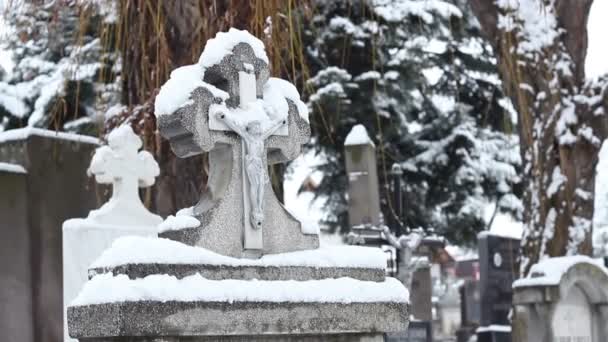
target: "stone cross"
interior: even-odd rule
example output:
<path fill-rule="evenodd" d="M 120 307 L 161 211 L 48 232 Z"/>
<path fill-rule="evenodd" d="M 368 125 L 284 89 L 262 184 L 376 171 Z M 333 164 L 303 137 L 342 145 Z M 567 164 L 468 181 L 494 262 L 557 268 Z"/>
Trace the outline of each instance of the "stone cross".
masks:
<path fill-rule="evenodd" d="M 209 151 L 209 175 L 207 188 L 193 209 L 193 214 L 201 223 L 200 227 L 162 232 L 160 236 L 209 249 L 222 254 L 237 257 L 258 257 L 264 254 L 318 248 L 318 235 L 302 234 L 301 225 L 282 205 L 274 194 L 270 185 L 267 165 L 292 160 L 300 154 L 302 145 L 308 141 L 310 134 L 309 123 L 299 115 L 297 104 L 286 96 L 275 86 L 283 80 L 269 79 L 268 63 L 246 42 L 239 42 L 217 63 L 205 67 L 201 84 L 190 93 L 191 101 L 168 115 L 157 114 L 160 133 L 170 141 L 174 153 L 180 157 L 187 157 Z M 282 117 L 268 110 L 280 98 L 285 98 L 287 114 Z"/>
<path fill-rule="evenodd" d="M 155 226 L 160 223 L 160 218 L 147 210 L 141 202 L 138 191 L 139 187 L 147 187 L 154 184 L 155 177 L 159 175 L 159 167 L 151 154 L 146 151 L 138 151 L 142 146 L 142 141 L 127 124 L 113 130 L 108 136 L 108 144 L 97 149 L 91 161 L 88 173 L 95 176 L 97 182 L 102 183 L 113 184 L 113 190 L 111 199 L 99 209 L 91 211 L 88 218 L 100 224 L 117 225 L 128 225 Z"/>

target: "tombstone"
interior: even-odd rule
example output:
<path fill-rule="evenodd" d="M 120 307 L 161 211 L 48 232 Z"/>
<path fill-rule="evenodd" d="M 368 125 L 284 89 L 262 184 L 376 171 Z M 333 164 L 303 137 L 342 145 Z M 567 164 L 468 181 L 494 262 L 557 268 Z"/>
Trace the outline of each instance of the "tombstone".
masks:
<path fill-rule="evenodd" d="M 99 183 L 112 184 L 112 197 L 98 209 L 91 211 L 85 219 L 69 219 L 63 225 L 63 292 L 64 314 L 64 340 L 69 341 L 67 326 L 67 307 L 88 279 L 88 267 L 116 238 L 127 235 L 157 236 L 157 226 L 162 222 L 162 218 L 149 212 L 142 203 L 139 197 L 138 188 L 153 185 L 155 177 L 159 175 L 159 166 L 148 151 L 138 151 L 142 146 L 141 140 L 133 131 L 130 126 L 124 125 L 113 130 L 108 137 L 108 145 L 97 148 L 91 162 L 88 171 Z"/>
<path fill-rule="evenodd" d="M 480 310 L 481 306 L 480 301 L 480 290 L 479 281 L 472 279 L 466 279 L 460 289 L 461 321 L 461 326 L 457 333 L 457 342 L 467 342 L 471 336 L 476 334 L 476 330 L 479 326 L 480 318 Z"/>
<path fill-rule="evenodd" d="M 379 227 L 381 214 L 380 207 L 380 200 L 375 151 L 375 146 L 368 134 L 364 126 L 359 124 L 354 126 L 346 137 L 344 145 L 345 151 L 345 163 L 348 180 L 348 213 L 350 226 L 354 228 Z"/>
<path fill-rule="evenodd" d="M 69 335 L 83 341 L 141 342 L 146 341 L 382 341 L 385 332 L 406 330 L 408 323 L 408 291 L 398 280 L 384 276 L 385 256 L 381 249 L 349 246 L 319 249 L 318 235 L 302 231 L 301 224 L 280 205 L 268 183 L 267 164 L 294 159 L 309 136 L 306 106 L 300 101 L 298 91 L 288 82 L 268 77 L 269 72 L 263 43 L 245 31 L 232 29 L 207 42 L 198 64 L 175 70 L 156 98 L 156 110 L 161 134 L 168 138 L 175 153 L 182 158 L 208 150 L 210 162 L 209 190 L 193 208 L 181 211 L 161 224 L 162 238 L 121 237 L 91 265 L 89 280 L 68 309 Z"/>
<path fill-rule="evenodd" d="M 431 280 L 430 265 L 429 261 L 427 257 L 416 257 L 423 260 L 416 261 L 418 265 L 412 274 L 411 285 L 409 288 L 411 296 L 411 312 L 414 318 L 423 321 L 433 321 L 432 310 L 432 290 L 433 288 Z"/>
<path fill-rule="evenodd" d="M 61 224 L 70 217 L 83 216 L 98 204 L 95 186 L 86 175 L 87 165 L 93 151 L 99 144 L 96 138 L 32 128 L 23 128 L 0 133 L 0 162 L 18 165 L 4 165 L 0 174 L 0 227 L 1 235 L 0 242 L 0 327 L 2 331 L 2 340 L 26 342 L 57 342 L 63 340 L 62 304 L 62 241 Z"/>
<path fill-rule="evenodd" d="M 592 259 L 585 256 L 572 256 L 566 257 L 548 258 L 532 266 L 528 277 L 513 282 L 513 302 L 514 308 L 512 337 L 515 342 L 602 342 L 608 340 L 608 327 L 605 323 L 608 319 L 608 271 L 601 260 Z"/>
<path fill-rule="evenodd" d="M 511 285 L 517 276 L 516 261 L 519 255 L 520 240 L 512 238 L 495 235 L 489 232 L 481 232 L 478 237 L 480 276 L 480 299 L 481 309 L 480 326 L 477 332 L 478 342 L 511 341 L 509 313 L 512 307 L 512 289 Z"/>
<path fill-rule="evenodd" d="M 430 321 L 426 321 L 412 320 L 409 325 L 407 330 L 399 332 L 393 333 L 387 333 L 385 337 L 385 342 L 433 342 L 432 325 Z"/>

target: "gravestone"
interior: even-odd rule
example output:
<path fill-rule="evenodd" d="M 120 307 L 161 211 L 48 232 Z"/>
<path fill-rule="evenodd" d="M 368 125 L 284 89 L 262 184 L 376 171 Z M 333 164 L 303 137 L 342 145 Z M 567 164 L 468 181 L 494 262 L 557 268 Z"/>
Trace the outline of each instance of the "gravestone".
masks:
<path fill-rule="evenodd" d="M 88 267 L 116 238 L 127 235 L 157 236 L 157 226 L 162 222 L 162 218 L 149 212 L 142 203 L 139 197 L 138 188 L 151 186 L 159 172 L 159 167 L 150 153 L 146 151 L 138 151 L 142 146 L 141 140 L 132 130 L 130 126 L 124 125 L 113 130 L 108 136 L 108 145 L 97 148 L 87 172 L 94 177 L 98 183 L 113 184 L 112 197 L 98 209 L 91 211 L 87 217 L 67 220 L 63 225 L 63 292 L 64 314 L 64 337 L 66 341 L 70 340 L 67 328 L 67 307 L 88 279 Z"/>
<path fill-rule="evenodd" d="M 246 38 L 229 49 L 234 51 L 219 60 L 216 51 L 208 50 L 202 54 L 199 64 L 175 70 L 157 98 L 156 109 L 160 131 L 170 142 L 174 153 L 179 157 L 187 157 L 209 151 L 209 168 L 208 190 L 193 208 L 194 216 L 201 222 L 200 226 L 187 229 L 162 231 L 160 236 L 205 248 L 235 257 L 258 257 L 263 254 L 285 252 L 319 247 L 318 235 L 302 232 L 301 224 L 286 210 L 275 196 L 268 178 L 267 164 L 281 163 L 298 157 L 302 145 L 308 141 L 310 133 L 306 109 L 293 85 L 283 80 L 269 77 L 269 71 L 263 43 Z M 224 52 L 228 51 L 216 37 L 209 46 Z M 189 93 L 182 97 L 171 96 L 180 91 Z M 175 100 L 185 100 L 176 106 Z"/>
<path fill-rule="evenodd" d="M 472 335 L 475 335 L 476 330 L 479 326 L 480 318 L 480 310 L 481 306 L 480 301 L 480 290 L 479 281 L 474 279 L 466 279 L 460 289 L 461 321 L 461 326 L 457 333 L 457 342 L 467 342 Z"/>
<path fill-rule="evenodd" d="M 161 236 L 167 238 L 121 237 L 91 265 L 90 279 L 68 309 L 69 334 L 82 342 L 207 341 L 382 341 L 384 332 L 407 330 L 408 321 L 408 291 L 398 280 L 384 276 L 385 256 L 381 249 L 347 246 L 336 248 L 319 248 L 318 235 L 302 231 L 301 224 L 280 205 L 268 183 L 267 164 L 294 159 L 309 136 L 306 106 L 300 101 L 298 91 L 288 82 L 268 77 L 268 62 L 263 43 L 245 31 L 232 29 L 207 42 L 198 64 L 175 70 L 156 98 L 156 112 L 161 133 L 168 138 L 175 153 L 182 158 L 208 150 L 210 162 L 209 190 L 193 208 L 181 211 L 161 224 Z"/>
<path fill-rule="evenodd" d="M 532 266 L 528 277 L 513 282 L 513 300 L 514 308 L 512 337 L 514 342 L 602 342 L 608 340 L 608 327 L 605 323 L 608 319 L 608 271 L 601 260 L 592 259 L 585 256 L 548 258 Z"/>
<path fill-rule="evenodd" d="M 363 125 L 359 124 L 353 127 L 347 136 L 344 143 L 345 153 L 345 165 L 348 178 L 348 213 L 350 226 L 354 229 L 359 228 L 379 227 L 381 214 L 380 209 L 380 201 L 375 150 L 375 146 Z"/>
<path fill-rule="evenodd" d="M 510 341 L 510 321 L 508 317 L 512 307 L 512 289 L 511 285 L 517 276 L 516 263 L 519 253 L 519 240 L 507 237 L 500 236 L 487 232 L 481 232 L 478 237 L 480 276 L 480 301 L 481 307 L 480 326 L 477 332 L 478 342 Z"/>
<path fill-rule="evenodd" d="M 418 320 L 431 322 L 433 318 L 432 315 L 432 289 L 433 289 L 430 270 L 430 264 L 427 257 L 416 257 L 424 260 L 421 261 L 417 261 L 417 266 L 412 275 L 411 285 L 409 289 L 411 294 L 411 312 L 414 318 Z"/>
<path fill-rule="evenodd" d="M 387 333 L 385 337 L 385 342 L 433 342 L 432 325 L 430 321 L 426 321 L 412 320 L 409 325 L 407 330 L 399 332 L 393 333 Z"/>
<path fill-rule="evenodd" d="M 0 328 L 3 340 L 26 342 L 58 342 L 63 340 L 62 291 L 62 241 L 61 224 L 70 217 L 83 216 L 98 205 L 95 185 L 85 174 L 92 152 L 99 145 L 96 138 L 32 128 L 23 128 L 0 133 L 0 162 L 20 165 L 6 168 L 0 174 L 0 257 Z"/>

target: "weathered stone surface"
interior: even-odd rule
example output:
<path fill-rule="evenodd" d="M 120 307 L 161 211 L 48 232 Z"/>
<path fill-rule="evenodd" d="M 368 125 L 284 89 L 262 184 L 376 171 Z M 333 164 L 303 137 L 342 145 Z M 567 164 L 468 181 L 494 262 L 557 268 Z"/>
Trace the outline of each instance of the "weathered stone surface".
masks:
<path fill-rule="evenodd" d="M 347 304 L 323 303 L 225 302 L 147 302 L 128 302 L 70 307 L 68 311 L 70 335 L 79 339 L 124 336 L 134 337 L 153 336 L 193 337 L 202 336 L 234 336 L 289 335 L 296 338 L 298 334 L 308 335 L 324 335 L 358 333 L 374 333 L 406 330 L 408 322 L 408 303 L 353 303 Z"/>
<path fill-rule="evenodd" d="M 62 240 L 61 225 L 66 219 L 82 216 L 98 206 L 96 187 L 85 173 L 93 151 L 98 145 L 91 142 L 96 139 L 72 135 L 70 140 L 51 131 L 27 128 L 4 132 L 0 138 L 0 162 L 19 164 L 27 170 L 27 174 L 20 178 L 12 195 L 17 202 L 0 202 L 0 232 L 2 236 L 0 266 L 0 329 L 3 335 L 0 340 L 26 342 L 63 342 L 62 295 Z M 0 197 L 12 198 L 5 195 L 6 183 L 0 182 Z M 11 298 L 11 302 L 5 302 L 3 298 Z"/>
<path fill-rule="evenodd" d="M 348 192 L 349 197 L 348 206 L 349 226 L 362 228 L 366 225 L 379 226 L 381 213 L 380 208 L 380 200 L 376 160 L 376 152 L 374 144 L 370 141 L 365 143 L 349 144 L 345 144 L 345 166 L 349 181 Z"/>
<path fill-rule="evenodd" d="M 608 273 L 589 259 L 587 262 L 578 262 L 571 265 L 560 274 L 554 274 L 545 280 L 541 274 L 534 278 L 527 278 L 514 283 L 513 303 L 514 307 L 512 338 L 514 342 L 544 342 L 569 341 L 602 342 L 608 340 L 608 326 L 602 323 L 608 321 Z M 549 272 L 559 268 L 547 266 L 545 271 Z M 551 262 L 550 258 L 543 262 Z"/>
<path fill-rule="evenodd" d="M 417 319 L 423 321 L 433 321 L 432 312 L 432 291 L 433 287 L 431 278 L 430 265 L 427 263 L 415 270 L 412 276 L 411 288 L 409 289 L 411 294 L 411 314 Z"/>
<path fill-rule="evenodd" d="M 264 199 L 264 215 L 266 219 L 262 228 L 263 240 L 263 250 L 248 251 L 244 249 L 243 231 L 248 219 L 244 215 L 243 191 L 244 185 L 241 138 L 232 131 L 214 130 L 209 127 L 209 109 L 212 104 L 221 102 L 221 98 L 216 98 L 211 91 L 204 87 L 199 87 L 193 91 L 191 96 L 193 103 L 182 107 L 171 115 L 163 115 L 158 117 L 159 128 L 162 135 L 170 141 L 173 150 L 176 155 L 183 158 L 209 151 L 210 168 L 207 190 L 193 209 L 195 217 L 201 222 L 201 226 L 197 228 L 161 232 L 159 236 L 206 248 L 221 254 L 236 257 L 258 257 L 262 254 L 269 254 L 316 248 L 320 245 L 317 234 L 302 234 L 301 223 L 285 210 L 274 194 L 270 183 L 265 184 Z M 263 61 L 255 57 L 252 49 L 247 45 L 242 43 L 235 46 L 232 54 L 228 55 L 217 65 L 205 71 L 204 81 L 228 92 L 230 97 L 227 103 L 234 106 L 238 105 L 238 72 L 243 70 L 243 63 L 254 64 L 256 75 L 258 96 L 262 95 L 262 88 L 268 77 L 268 67 Z M 301 153 L 301 146 L 307 142 L 310 136 L 310 126 L 298 113 L 297 106 L 288 98 L 289 110 L 287 121 L 289 136 L 272 135 L 265 142 L 268 153 L 263 156 L 263 164 L 279 163 L 296 158 Z"/>
<path fill-rule="evenodd" d="M 346 334 L 322 335 L 300 335 L 296 336 L 280 335 L 266 335 L 258 337 L 248 336 L 228 336 L 206 337 L 157 337 L 107 338 L 85 338 L 79 340 L 83 342 L 116 342 L 120 341 L 131 342 L 268 342 L 317 342 L 321 341 L 328 342 L 385 342 L 385 337 L 381 333 L 348 333 Z"/>
<path fill-rule="evenodd" d="M 33 315 L 32 280 L 30 255 L 31 251 L 31 240 L 28 227 L 28 212 L 27 179 L 26 174 L 0 171 L 0 213 L 3 213 L 0 225 L 2 236 L 0 240 L 0 304 L 0 329 L 4 338 L 8 341 L 16 341 L 33 342 L 34 326 Z"/>
<path fill-rule="evenodd" d="M 154 274 L 167 274 L 175 276 L 179 279 L 198 273 L 204 278 L 212 280 L 229 279 L 252 280 L 295 280 L 300 281 L 347 277 L 360 280 L 381 282 L 385 280 L 384 270 L 376 268 L 318 267 L 296 266 L 292 267 L 276 266 L 235 266 L 200 264 L 129 264 L 114 267 L 89 270 L 89 279 L 98 274 L 108 273 L 119 274 L 127 274 L 131 279 L 140 278 Z"/>

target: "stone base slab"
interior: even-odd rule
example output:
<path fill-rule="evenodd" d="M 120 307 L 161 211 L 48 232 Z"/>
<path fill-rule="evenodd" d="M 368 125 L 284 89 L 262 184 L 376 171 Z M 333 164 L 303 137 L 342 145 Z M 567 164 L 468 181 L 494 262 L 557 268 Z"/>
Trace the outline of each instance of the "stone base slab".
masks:
<path fill-rule="evenodd" d="M 237 336 L 197 337 L 124 337 L 102 338 L 83 338 L 78 341 L 83 342 L 317 342 L 321 341 L 326 342 L 385 342 L 384 334 L 373 333 L 368 334 L 346 334 L 324 335 L 307 335 L 293 336 L 267 335 L 259 337 L 247 336 Z"/>
<path fill-rule="evenodd" d="M 276 302 L 218 302 L 140 301 L 77 306 L 70 307 L 68 311 L 70 335 L 82 341 L 92 342 L 129 341 L 135 342 L 160 341 L 172 342 L 183 341 L 229 341 L 228 337 L 232 336 L 234 341 L 268 340 L 285 341 L 312 341 L 313 336 L 323 336 L 321 340 L 334 341 L 368 341 L 360 338 L 371 338 L 384 332 L 399 331 L 405 330 L 408 325 L 408 303 L 402 303 L 298 303 Z M 156 336 L 152 339 L 146 339 L 146 336 Z M 346 336 L 356 338 L 346 340 Z"/>
<path fill-rule="evenodd" d="M 359 280 L 380 282 L 385 280 L 384 270 L 379 268 L 330 267 L 292 266 L 236 266 L 201 264 L 165 264 L 151 263 L 147 264 L 129 264 L 112 267 L 89 269 L 89 279 L 98 274 L 111 273 L 115 275 L 126 274 L 130 279 L 143 278 L 149 275 L 158 274 L 166 274 L 174 276 L 180 279 L 198 273 L 206 279 L 215 280 L 228 279 L 251 280 L 292 280 L 301 281 L 348 277 Z"/>

